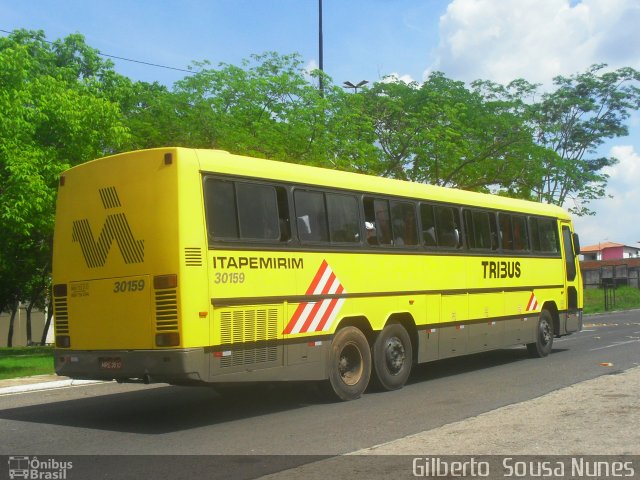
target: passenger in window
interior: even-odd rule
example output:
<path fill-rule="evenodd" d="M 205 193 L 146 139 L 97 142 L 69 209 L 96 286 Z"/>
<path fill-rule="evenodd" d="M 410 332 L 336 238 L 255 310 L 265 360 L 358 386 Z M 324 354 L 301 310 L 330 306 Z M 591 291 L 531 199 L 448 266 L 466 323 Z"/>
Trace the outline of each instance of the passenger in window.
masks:
<path fill-rule="evenodd" d="M 401 246 L 405 245 L 405 241 L 403 235 L 406 233 L 405 230 L 406 229 L 405 222 L 401 219 L 396 218 L 393 223 L 394 237 L 394 244 L 397 246 Z"/>
<path fill-rule="evenodd" d="M 366 240 L 369 245 L 377 245 L 378 243 L 375 225 L 373 222 L 370 222 L 366 221 L 364 225 L 365 225 L 366 236 Z"/>
<path fill-rule="evenodd" d="M 423 231 L 423 235 L 425 244 L 427 246 L 435 246 L 437 245 L 435 228 L 434 226 L 430 226 L 430 227 Z"/>
<path fill-rule="evenodd" d="M 311 232 L 310 222 L 309 215 L 305 215 L 297 217 L 297 224 L 299 235 L 302 240 L 308 240 L 310 236 Z"/>
<path fill-rule="evenodd" d="M 390 220 L 389 215 L 388 208 L 386 202 L 375 202 L 375 206 L 376 210 L 375 212 L 378 242 L 381 244 L 386 245 L 392 244 L 392 240 Z"/>

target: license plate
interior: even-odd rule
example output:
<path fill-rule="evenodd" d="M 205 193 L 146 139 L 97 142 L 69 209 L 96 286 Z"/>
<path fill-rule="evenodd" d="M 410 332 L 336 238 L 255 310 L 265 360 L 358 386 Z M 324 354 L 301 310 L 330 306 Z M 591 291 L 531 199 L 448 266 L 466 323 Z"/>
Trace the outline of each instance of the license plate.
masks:
<path fill-rule="evenodd" d="M 123 364 L 121 358 L 113 357 L 115 358 L 100 358 L 99 361 L 101 369 L 110 370 L 118 370 L 122 368 Z"/>

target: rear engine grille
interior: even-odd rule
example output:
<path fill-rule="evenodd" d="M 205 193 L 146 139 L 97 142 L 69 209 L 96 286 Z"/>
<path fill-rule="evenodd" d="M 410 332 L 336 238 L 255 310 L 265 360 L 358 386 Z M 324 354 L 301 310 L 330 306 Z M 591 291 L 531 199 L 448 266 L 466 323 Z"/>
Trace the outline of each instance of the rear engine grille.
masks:
<path fill-rule="evenodd" d="M 166 290 L 155 290 L 155 307 L 156 329 L 159 332 L 178 331 L 178 317 L 177 294 L 177 289 L 168 289 Z"/>
<path fill-rule="evenodd" d="M 56 335 L 65 335 L 69 334 L 69 328 L 68 307 L 67 296 L 63 297 L 54 297 L 54 308 L 55 330 Z"/>
<path fill-rule="evenodd" d="M 277 341 L 278 309 L 273 308 L 269 309 L 231 310 L 220 312 L 221 338 L 222 343 L 226 345 L 233 345 L 230 355 L 221 358 L 221 366 L 226 367 L 264 363 L 276 361 L 278 353 Z"/>

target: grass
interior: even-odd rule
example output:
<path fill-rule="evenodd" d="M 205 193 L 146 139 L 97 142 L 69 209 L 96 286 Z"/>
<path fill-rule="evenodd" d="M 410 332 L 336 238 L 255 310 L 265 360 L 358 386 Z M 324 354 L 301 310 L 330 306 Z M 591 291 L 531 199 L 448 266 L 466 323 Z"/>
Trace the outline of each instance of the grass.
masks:
<path fill-rule="evenodd" d="M 44 374 L 50 374 L 54 373 L 53 347 L 16 347 L 14 348 L 0 348 L 0 380 L 20 377 Z"/>
<path fill-rule="evenodd" d="M 623 286 L 615 289 L 615 302 L 609 310 L 626 310 L 640 308 L 640 289 L 632 287 Z M 602 313 L 605 312 L 604 303 L 604 290 L 599 288 L 589 288 L 584 290 L 584 314 Z"/>

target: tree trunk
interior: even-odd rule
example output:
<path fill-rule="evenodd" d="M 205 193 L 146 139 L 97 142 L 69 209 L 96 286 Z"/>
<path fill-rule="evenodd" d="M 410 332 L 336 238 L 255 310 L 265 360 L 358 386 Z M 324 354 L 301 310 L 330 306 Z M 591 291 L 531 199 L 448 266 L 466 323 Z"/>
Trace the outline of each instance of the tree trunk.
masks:
<path fill-rule="evenodd" d="M 30 301 L 26 308 L 26 344 L 27 346 L 31 346 L 33 342 L 32 341 L 32 330 L 31 315 L 33 307 L 33 301 Z"/>
<path fill-rule="evenodd" d="M 53 307 L 52 298 L 50 297 L 48 302 L 47 315 L 47 316 L 40 343 L 42 347 L 46 345 L 46 341 L 47 335 L 49 328 L 51 328 L 51 321 L 53 317 Z"/>
<path fill-rule="evenodd" d="M 15 304 L 11 306 L 11 313 L 8 332 L 7 341 L 7 347 L 12 347 L 14 328 L 14 324 L 15 318 L 19 308 L 19 304 L 17 301 Z"/>

